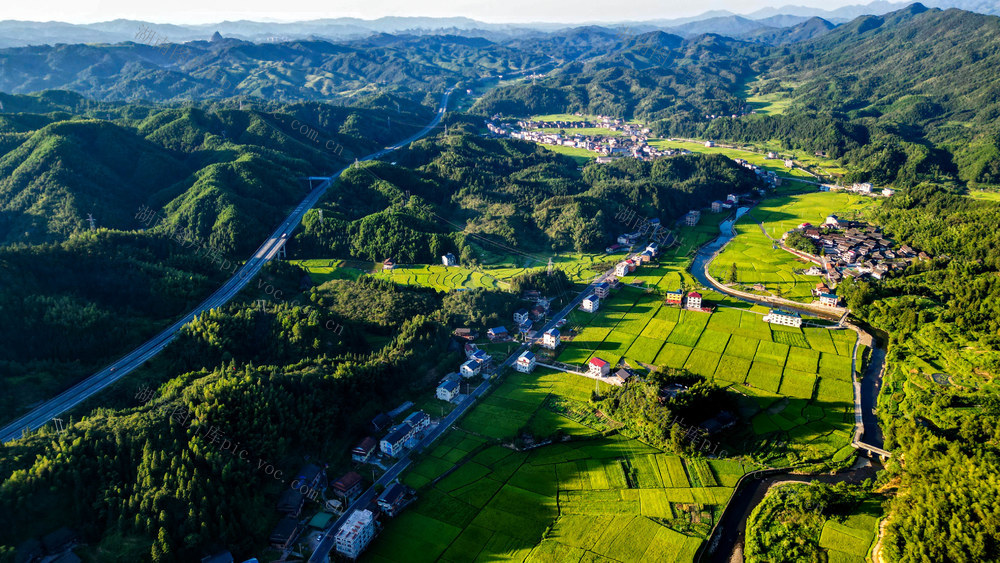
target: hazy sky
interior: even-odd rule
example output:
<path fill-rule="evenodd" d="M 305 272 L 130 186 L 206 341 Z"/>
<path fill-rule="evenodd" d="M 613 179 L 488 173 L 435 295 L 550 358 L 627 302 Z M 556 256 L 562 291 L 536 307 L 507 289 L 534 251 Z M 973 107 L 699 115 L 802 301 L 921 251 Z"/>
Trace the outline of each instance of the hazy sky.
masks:
<path fill-rule="evenodd" d="M 738 13 L 748 13 L 763 7 L 791 4 L 831 9 L 850 4 L 863 4 L 870 0 L 635 0 L 628 2 L 600 0 L 249 0 L 0 0 L 0 20 L 6 19 L 84 23 L 124 18 L 170 23 L 204 23 L 241 19 L 288 21 L 332 17 L 356 17 L 372 19 L 384 16 L 464 16 L 488 22 L 513 22 L 546 21 L 571 22 L 640 20 L 692 16 L 711 10 L 724 9 Z"/>

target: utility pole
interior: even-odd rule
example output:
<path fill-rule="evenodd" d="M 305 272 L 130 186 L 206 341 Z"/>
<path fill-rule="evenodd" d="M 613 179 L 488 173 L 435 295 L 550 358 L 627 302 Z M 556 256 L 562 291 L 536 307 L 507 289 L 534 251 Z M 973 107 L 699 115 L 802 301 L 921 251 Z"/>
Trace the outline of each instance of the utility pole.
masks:
<path fill-rule="evenodd" d="M 548 262 L 547 269 L 547 273 L 550 277 L 553 273 L 553 266 L 552 257 L 549 257 Z"/>
<path fill-rule="evenodd" d="M 323 223 L 324 219 L 323 215 L 323 211 L 321 208 L 319 211 L 318 209 L 319 216 L 319 220 L 321 224 Z"/>

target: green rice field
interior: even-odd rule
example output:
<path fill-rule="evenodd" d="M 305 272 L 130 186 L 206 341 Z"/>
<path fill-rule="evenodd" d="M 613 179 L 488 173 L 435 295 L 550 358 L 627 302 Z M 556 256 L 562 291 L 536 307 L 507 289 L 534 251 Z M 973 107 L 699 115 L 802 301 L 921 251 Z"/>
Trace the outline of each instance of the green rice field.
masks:
<path fill-rule="evenodd" d="M 419 501 L 388 525 L 363 558 L 368 561 L 570 561 L 621 560 L 690 561 L 733 491 L 732 486 L 746 470 L 739 460 L 686 460 L 622 436 L 601 437 L 597 430 L 546 409 L 546 398 L 557 395 L 569 402 L 585 403 L 595 381 L 542 369 L 530 374 L 517 374 L 508 378 L 405 474 L 404 482 L 418 490 Z M 516 452 L 492 441 L 511 439 L 522 426 L 542 435 L 560 429 L 577 440 L 549 445 L 526 452 Z"/>
<path fill-rule="evenodd" d="M 737 283 L 750 291 L 755 284 L 762 284 L 767 290 L 758 293 L 770 294 L 797 301 L 808 303 L 813 300 L 811 290 L 824 279 L 820 276 L 807 276 L 800 273 L 813 265 L 784 250 L 774 247 L 771 238 L 780 239 L 783 234 L 805 222 L 821 224 L 830 213 L 849 215 L 871 202 L 871 198 L 836 192 L 817 192 L 806 194 L 769 198 L 760 203 L 738 221 L 735 227 L 738 234 L 723 250 L 709 267 L 709 273 L 721 282 L 727 280 L 734 262 L 737 267 Z M 768 235 L 761 229 L 762 224 Z"/>
<path fill-rule="evenodd" d="M 390 521 L 361 559 L 374 562 L 419 561 L 691 561 L 725 506 L 739 477 L 753 468 L 745 458 L 681 458 L 631 438 L 626 427 L 594 410 L 589 401 L 592 392 L 608 391 L 605 383 L 540 367 L 530 374 L 511 373 L 430 449 L 422 453 L 401 480 L 417 490 L 418 501 Z M 661 256 L 658 264 L 644 266 L 622 281 L 644 286 L 618 288 L 596 313 L 572 312 L 568 322 L 579 332 L 558 350 L 558 361 L 579 365 L 596 355 L 616 364 L 684 367 L 740 394 L 741 415 L 750 421 L 731 445 L 750 451 L 759 440 L 787 441 L 787 464 L 804 460 L 828 460 L 849 445 L 853 419 L 850 361 L 855 333 L 814 328 L 773 327 L 761 321 L 763 311 L 700 287 L 685 269 L 695 249 L 715 235 L 721 216 L 707 216 L 698 227 L 681 229 L 679 243 Z M 663 304 L 662 289 L 701 290 L 707 304 L 719 306 L 711 313 L 682 310 Z M 535 436 L 566 435 L 572 439 L 520 452 L 505 446 L 525 431 Z"/>
<path fill-rule="evenodd" d="M 292 262 L 306 270 L 315 283 L 321 283 L 333 279 L 355 279 L 362 274 L 370 274 L 405 285 L 418 285 L 444 291 L 481 288 L 505 290 L 509 288 L 509 280 L 519 275 L 532 271 L 546 269 L 548 256 L 534 260 L 520 257 L 516 260 L 510 256 L 489 256 L 491 263 L 473 270 L 459 266 L 446 267 L 440 264 L 397 264 L 393 270 L 381 270 L 381 264 L 354 262 L 336 259 L 297 260 Z M 589 282 L 596 273 L 592 268 L 595 263 L 620 259 L 623 255 L 596 254 L 566 254 L 552 256 L 554 267 L 563 270 L 574 283 Z"/>

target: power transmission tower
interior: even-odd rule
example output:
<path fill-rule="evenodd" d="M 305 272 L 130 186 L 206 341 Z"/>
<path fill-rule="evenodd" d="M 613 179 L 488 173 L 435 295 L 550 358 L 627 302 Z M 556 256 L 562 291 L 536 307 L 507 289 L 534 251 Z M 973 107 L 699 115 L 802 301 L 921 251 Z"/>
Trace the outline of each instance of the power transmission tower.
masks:
<path fill-rule="evenodd" d="M 547 269 L 547 273 L 550 277 L 553 273 L 553 266 L 552 257 L 549 257 L 548 262 Z"/>
<path fill-rule="evenodd" d="M 92 215 L 92 214 L 88 213 L 88 219 L 87 219 L 90 224 L 90 230 L 93 231 L 96 229 L 95 224 L 95 220 Z"/>
<path fill-rule="evenodd" d="M 317 211 L 319 211 L 319 220 L 322 224 L 324 220 L 323 214 L 323 210 L 321 209 Z"/>

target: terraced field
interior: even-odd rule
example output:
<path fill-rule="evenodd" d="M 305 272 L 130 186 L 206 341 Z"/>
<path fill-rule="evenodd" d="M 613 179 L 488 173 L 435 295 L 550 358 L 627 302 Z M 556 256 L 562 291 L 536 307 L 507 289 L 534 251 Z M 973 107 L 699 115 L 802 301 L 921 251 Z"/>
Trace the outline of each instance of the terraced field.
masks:
<path fill-rule="evenodd" d="M 544 270 L 547 266 L 547 255 L 536 260 L 510 256 L 489 256 L 491 264 L 473 270 L 459 266 L 446 267 L 440 264 L 398 264 L 393 270 L 383 271 L 380 264 L 353 262 L 336 259 L 299 260 L 293 262 L 307 271 L 314 282 L 320 283 L 333 279 L 355 279 L 362 274 L 374 272 L 374 276 L 392 280 L 399 284 L 431 287 L 443 291 L 480 288 L 503 290 L 509 289 L 509 280 L 526 272 Z M 553 257 L 553 267 L 563 270 L 574 283 L 589 282 L 596 273 L 592 268 L 595 263 L 620 259 L 624 255 L 588 254 L 565 254 Z"/>
<path fill-rule="evenodd" d="M 723 250 L 709 267 L 709 273 L 721 282 L 728 279 L 733 263 L 737 265 L 737 282 L 749 290 L 757 283 L 763 284 L 767 293 L 802 302 L 812 302 L 811 290 L 823 279 L 819 276 L 805 276 L 798 272 L 808 268 L 810 264 L 786 251 L 774 247 L 771 238 L 780 239 L 783 234 L 805 222 L 820 225 L 831 212 L 847 216 L 871 203 L 871 198 L 843 193 L 827 192 L 817 192 L 808 194 L 770 198 L 762 202 L 738 221 L 735 227 L 738 234 Z M 762 224 L 770 237 L 765 235 L 757 221 Z"/>

